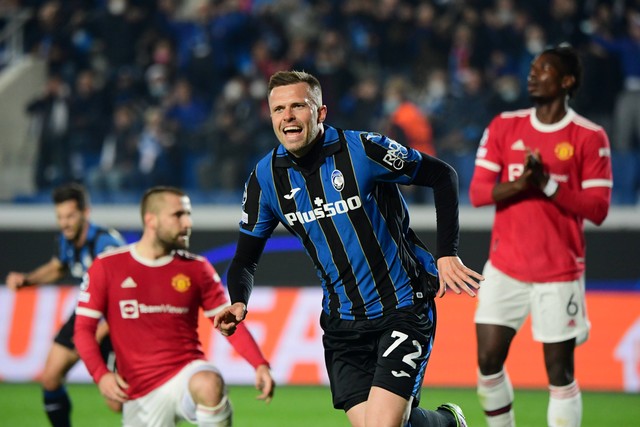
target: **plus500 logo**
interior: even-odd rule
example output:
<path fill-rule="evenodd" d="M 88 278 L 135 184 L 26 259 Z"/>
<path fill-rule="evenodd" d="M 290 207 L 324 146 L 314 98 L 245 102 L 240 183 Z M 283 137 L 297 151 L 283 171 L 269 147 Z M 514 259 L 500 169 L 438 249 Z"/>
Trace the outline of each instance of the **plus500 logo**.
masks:
<path fill-rule="evenodd" d="M 340 200 L 336 202 L 322 204 L 322 205 L 312 210 L 305 212 L 298 212 L 286 213 L 285 216 L 289 225 L 291 226 L 298 222 L 303 224 L 315 221 L 319 219 L 332 217 L 341 214 L 360 208 L 363 205 L 359 196 L 354 196 L 344 200 Z"/>

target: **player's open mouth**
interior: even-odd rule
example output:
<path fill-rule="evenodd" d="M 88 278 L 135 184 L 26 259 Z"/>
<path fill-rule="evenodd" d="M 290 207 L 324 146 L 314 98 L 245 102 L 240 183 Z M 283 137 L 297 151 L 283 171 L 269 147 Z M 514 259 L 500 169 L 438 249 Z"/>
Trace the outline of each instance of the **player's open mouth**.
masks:
<path fill-rule="evenodd" d="M 283 132 L 288 135 L 294 134 L 298 134 L 302 132 L 302 128 L 298 126 L 288 126 L 283 129 Z"/>

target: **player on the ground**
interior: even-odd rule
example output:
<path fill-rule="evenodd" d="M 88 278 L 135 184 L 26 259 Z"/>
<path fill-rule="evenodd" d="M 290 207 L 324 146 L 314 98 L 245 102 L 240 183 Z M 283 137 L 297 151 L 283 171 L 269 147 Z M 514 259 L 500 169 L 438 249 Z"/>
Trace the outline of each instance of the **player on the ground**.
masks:
<path fill-rule="evenodd" d="M 576 345 L 586 340 L 590 326 L 586 312 L 584 280 L 585 264 L 585 240 L 583 225 L 585 218 L 599 226 L 604 220 L 609 210 L 612 181 L 609 142 L 603 129 L 579 115 L 567 105 L 580 85 L 582 69 L 577 53 L 567 45 L 546 50 L 536 57 L 530 67 L 528 90 L 534 105 L 532 109 L 503 113 L 494 119 L 485 132 L 478 150 L 475 170 L 470 189 L 470 199 L 474 206 L 496 204 L 496 211 L 488 260 L 483 271 L 486 281 L 479 293 L 479 302 L 475 316 L 478 355 L 478 394 L 489 426 L 514 426 L 513 388 L 504 366 L 512 340 L 527 316 L 531 314 L 534 340 L 542 342 L 550 393 L 547 417 L 550 427 L 577 427 L 581 424 L 582 406 L 580 389 L 574 377 L 574 352 Z"/>
<path fill-rule="evenodd" d="M 172 187 L 153 187 L 146 192 L 141 203 L 143 234 L 138 242 L 97 258 L 83 281 L 76 314 L 76 343 L 79 353 L 104 397 L 123 403 L 123 425 L 145 427 L 175 426 L 178 420 L 186 420 L 201 426 L 231 426 L 232 410 L 223 378 L 219 370 L 207 361 L 201 347 L 197 331 L 199 308 L 203 309 L 205 316 L 211 318 L 228 303 L 220 278 L 211 264 L 204 258 L 187 251 L 192 226 L 190 198 L 180 190 Z M 228 341 L 256 370 L 256 386 L 261 392 L 258 398 L 270 402 L 275 385 L 267 362 L 248 330 L 244 326 Z M 99 319 L 104 316 L 110 326 L 110 333 L 117 359 L 117 373 L 109 372 L 93 339 Z"/>
<path fill-rule="evenodd" d="M 73 183 L 57 187 L 52 194 L 57 222 L 60 232 L 57 238 L 56 250 L 52 258 L 46 263 L 27 273 L 19 272 L 10 272 L 6 279 L 7 286 L 14 291 L 28 286 L 54 283 L 69 275 L 79 282 L 96 256 L 104 251 L 118 247 L 125 243 L 117 231 L 101 227 L 90 222 L 89 216 L 90 212 L 89 198 L 85 190 L 81 185 Z M 44 407 L 52 427 L 71 426 L 70 415 L 72 406 L 64 383 L 67 373 L 78 362 L 79 357 L 75 349 L 73 337 L 75 314 L 72 314 L 59 331 L 49 351 L 41 377 L 44 399 Z M 108 362 L 111 346 L 108 336 L 108 326 L 103 321 L 95 336 L 102 347 L 103 356 Z M 120 411 L 120 405 L 115 402 L 107 402 L 114 411 Z"/>

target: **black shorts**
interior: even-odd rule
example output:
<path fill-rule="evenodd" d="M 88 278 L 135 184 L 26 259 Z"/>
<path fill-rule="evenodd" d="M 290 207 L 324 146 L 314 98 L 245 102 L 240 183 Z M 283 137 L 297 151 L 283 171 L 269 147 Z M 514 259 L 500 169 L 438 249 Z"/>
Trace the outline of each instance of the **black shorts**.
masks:
<path fill-rule="evenodd" d="M 413 397 L 413 406 L 418 406 L 421 388 L 434 340 L 436 327 L 436 315 L 435 302 L 431 299 L 411 307 L 400 309 L 377 319 L 352 321 L 330 318 L 323 311 L 320 322 L 324 332 L 323 341 L 325 352 L 325 361 L 331 388 L 334 408 L 346 411 L 358 404 L 366 401 L 372 386 L 380 387 L 406 399 Z"/>
<path fill-rule="evenodd" d="M 60 329 L 53 341 L 73 351 L 75 350 L 74 338 L 73 340 L 76 315 L 74 312 Z M 103 359 L 111 371 L 115 371 L 115 355 L 110 338 L 107 334 L 100 343 L 100 348 Z"/>

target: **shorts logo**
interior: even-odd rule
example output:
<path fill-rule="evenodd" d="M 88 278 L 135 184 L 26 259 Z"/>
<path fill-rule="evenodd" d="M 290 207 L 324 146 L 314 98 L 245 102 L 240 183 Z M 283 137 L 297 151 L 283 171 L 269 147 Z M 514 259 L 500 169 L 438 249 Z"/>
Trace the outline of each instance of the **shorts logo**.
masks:
<path fill-rule="evenodd" d="M 139 309 L 137 300 L 123 300 L 119 301 L 121 315 L 123 319 L 135 319 L 139 318 Z"/>
<path fill-rule="evenodd" d="M 391 372 L 393 376 L 398 378 L 401 377 L 410 377 L 410 375 L 403 370 L 399 371 L 400 372 L 393 370 Z"/>
<path fill-rule="evenodd" d="M 332 172 L 331 177 L 331 181 L 333 186 L 336 191 L 341 192 L 344 188 L 345 182 L 343 174 L 338 170 L 337 169 Z"/>
<path fill-rule="evenodd" d="M 560 160 L 565 161 L 573 157 L 574 153 L 574 147 L 568 142 L 560 142 L 555 146 L 554 150 L 556 157 Z"/>
<path fill-rule="evenodd" d="M 183 293 L 187 291 L 190 287 L 191 286 L 190 279 L 189 277 L 183 274 L 178 274 L 172 278 L 172 287 L 177 291 Z"/>

